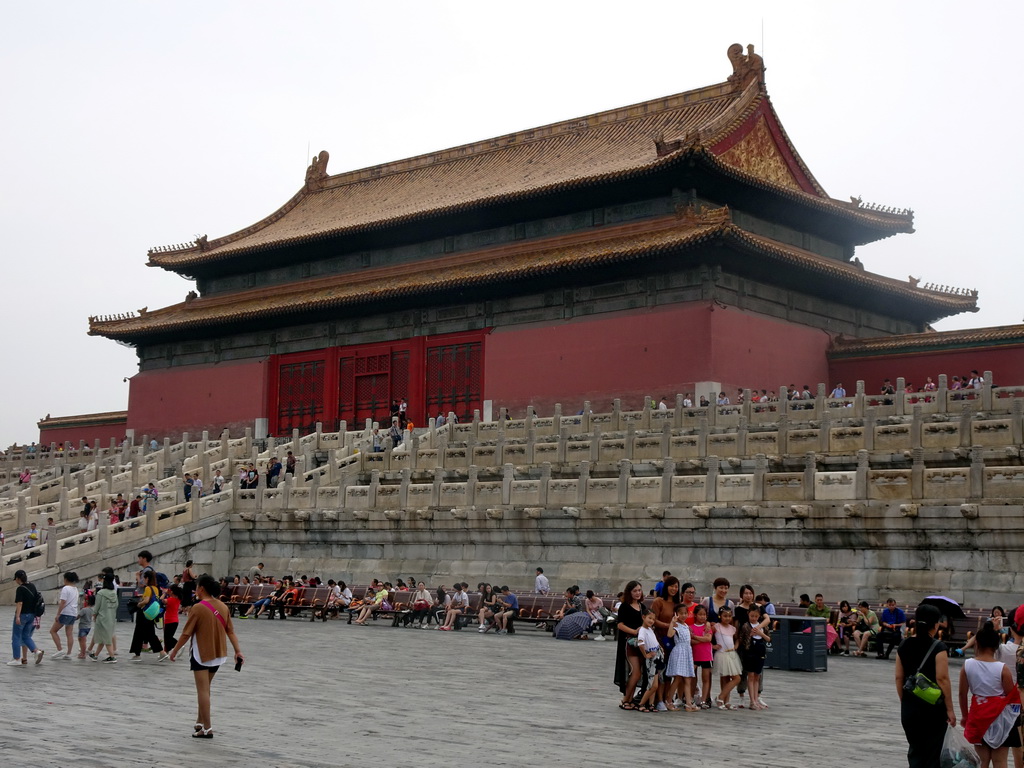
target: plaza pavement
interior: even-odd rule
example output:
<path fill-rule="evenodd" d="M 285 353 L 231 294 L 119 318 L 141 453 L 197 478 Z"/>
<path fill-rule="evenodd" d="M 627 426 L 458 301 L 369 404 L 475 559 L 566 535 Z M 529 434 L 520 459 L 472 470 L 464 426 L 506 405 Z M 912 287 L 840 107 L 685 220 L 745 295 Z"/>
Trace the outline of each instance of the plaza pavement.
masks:
<path fill-rule="evenodd" d="M 41 666 L 0 667 L 0 762 L 12 768 L 43 766 L 260 767 L 327 766 L 579 766 L 676 765 L 804 767 L 904 765 L 906 751 L 892 679 L 893 661 L 830 657 L 828 673 L 766 671 L 768 711 L 637 714 L 617 709 L 618 693 L 611 681 L 615 642 L 559 642 L 530 626 L 513 636 L 391 628 L 388 621 L 361 627 L 338 621 L 235 621 L 246 662 L 240 674 L 227 664 L 213 681 L 214 740 L 191 739 L 196 699 L 187 660 L 159 664 L 152 654 L 135 664 L 127 660 L 132 624 L 118 624 L 120 664 L 107 665 L 74 659 L 53 661 L 48 616 L 35 637 L 47 654 Z M 12 607 L 0 608 L 3 661 L 9 660 Z M 953 663 L 954 695 L 959 663 Z"/>

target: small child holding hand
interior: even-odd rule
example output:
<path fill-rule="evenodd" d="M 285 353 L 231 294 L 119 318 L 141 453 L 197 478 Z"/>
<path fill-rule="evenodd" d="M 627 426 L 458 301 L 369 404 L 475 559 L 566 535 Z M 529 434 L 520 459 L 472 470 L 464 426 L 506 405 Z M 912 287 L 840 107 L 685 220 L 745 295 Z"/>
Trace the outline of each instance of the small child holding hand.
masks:
<path fill-rule="evenodd" d="M 643 618 L 643 625 L 638 631 L 636 644 L 644 659 L 645 675 L 647 686 L 636 710 L 645 713 L 656 712 L 655 705 L 659 682 L 658 662 L 663 658 L 663 650 L 653 629 L 655 621 L 655 616 L 653 612 L 647 612 Z"/>

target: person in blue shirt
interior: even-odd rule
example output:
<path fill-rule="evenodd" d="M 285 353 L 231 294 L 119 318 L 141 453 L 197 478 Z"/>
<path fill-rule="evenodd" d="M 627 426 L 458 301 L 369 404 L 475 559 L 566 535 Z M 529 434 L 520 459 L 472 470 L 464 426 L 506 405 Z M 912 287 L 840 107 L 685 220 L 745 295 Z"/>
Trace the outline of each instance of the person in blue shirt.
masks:
<path fill-rule="evenodd" d="M 663 591 L 665 582 L 672 574 L 667 570 L 663 572 L 662 579 L 655 584 L 652 594 L 657 597 L 663 597 L 662 591 Z"/>
<path fill-rule="evenodd" d="M 507 626 L 509 619 L 516 617 L 518 615 L 519 605 L 517 596 L 512 593 L 508 586 L 502 586 L 499 602 L 504 609 L 499 611 L 494 614 L 495 623 L 498 628 L 496 634 L 507 634 Z"/>
<path fill-rule="evenodd" d="M 906 622 L 905 612 L 897 606 L 895 599 L 890 597 L 886 602 L 880 618 L 880 630 L 876 639 L 877 659 L 888 659 L 893 650 L 898 646 L 902 639 L 903 632 Z M 882 652 L 887 643 L 889 647 Z"/>

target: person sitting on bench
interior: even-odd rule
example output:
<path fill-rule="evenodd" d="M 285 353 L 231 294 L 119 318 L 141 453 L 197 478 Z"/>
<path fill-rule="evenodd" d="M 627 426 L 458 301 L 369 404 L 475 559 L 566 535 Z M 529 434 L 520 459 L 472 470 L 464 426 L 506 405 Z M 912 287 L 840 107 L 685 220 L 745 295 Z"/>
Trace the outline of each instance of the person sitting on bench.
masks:
<path fill-rule="evenodd" d="M 501 593 L 498 599 L 499 604 L 498 611 L 494 616 L 495 623 L 498 628 L 496 634 L 503 635 L 508 633 L 508 622 L 518 616 L 519 605 L 517 596 L 512 593 L 507 585 L 501 587 Z"/>

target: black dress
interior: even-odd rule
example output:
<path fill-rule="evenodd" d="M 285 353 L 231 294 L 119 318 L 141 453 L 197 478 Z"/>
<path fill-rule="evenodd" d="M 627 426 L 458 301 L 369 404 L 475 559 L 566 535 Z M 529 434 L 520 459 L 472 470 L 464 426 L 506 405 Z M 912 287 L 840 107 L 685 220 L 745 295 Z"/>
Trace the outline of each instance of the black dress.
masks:
<path fill-rule="evenodd" d="M 627 643 L 628 639 L 636 636 L 620 631 L 617 634 L 617 643 L 614 678 L 615 683 L 623 694 L 626 692 L 626 687 L 630 674 L 627 660 Z M 642 615 L 639 609 L 623 602 L 620 606 L 618 612 L 618 622 L 634 630 L 639 629 L 642 625 Z"/>
<path fill-rule="evenodd" d="M 908 744 L 908 764 L 910 768 L 938 768 L 940 754 L 947 727 L 946 703 L 943 696 L 933 706 L 913 694 L 904 692 L 901 705 L 901 720 Z M 923 658 L 929 655 L 920 671 L 931 680 L 936 680 L 936 656 L 947 653 L 947 647 L 939 641 L 930 652 L 935 638 L 924 635 L 906 639 L 897 651 L 903 669 L 904 680 L 916 674 Z"/>

